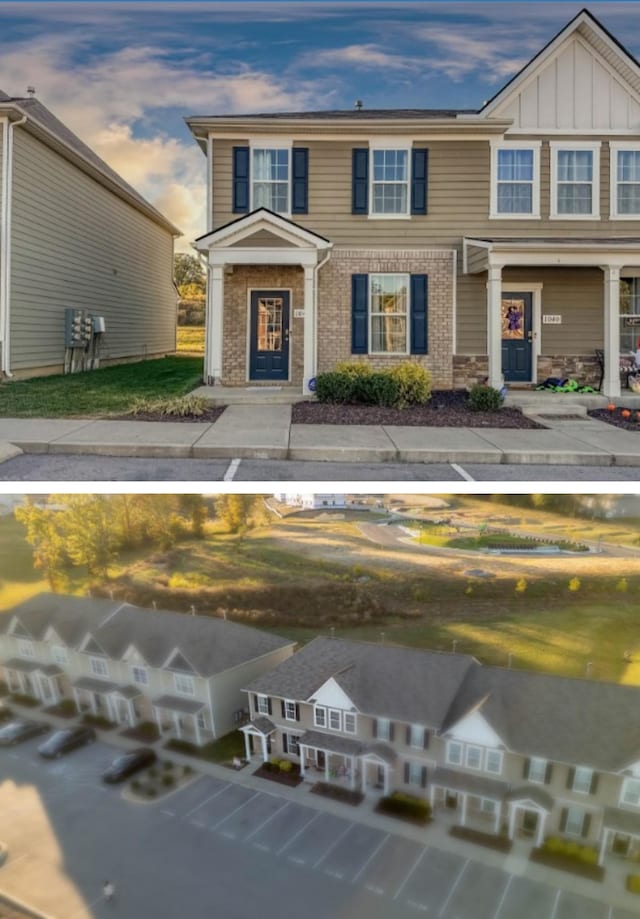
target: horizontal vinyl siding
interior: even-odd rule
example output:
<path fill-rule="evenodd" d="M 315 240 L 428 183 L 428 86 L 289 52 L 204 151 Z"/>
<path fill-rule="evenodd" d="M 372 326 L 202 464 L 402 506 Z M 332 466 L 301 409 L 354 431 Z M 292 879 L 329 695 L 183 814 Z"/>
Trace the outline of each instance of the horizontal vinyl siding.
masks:
<path fill-rule="evenodd" d="M 101 357 L 113 359 L 175 351 L 176 295 L 173 285 L 173 240 L 169 233 L 24 131 L 17 129 L 14 133 L 13 220 L 12 225 L 11 362 L 14 370 L 61 365 L 64 357 L 64 309 L 68 306 L 88 309 L 92 314 L 105 316 L 107 330 L 102 342 Z"/>

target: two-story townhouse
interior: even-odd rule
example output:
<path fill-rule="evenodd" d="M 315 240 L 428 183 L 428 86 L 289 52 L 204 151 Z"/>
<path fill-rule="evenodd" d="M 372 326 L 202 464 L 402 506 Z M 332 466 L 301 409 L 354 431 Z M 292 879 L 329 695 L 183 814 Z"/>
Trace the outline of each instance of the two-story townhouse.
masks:
<path fill-rule="evenodd" d="M 484 666 L 469 656 L 318 637 L 274 670 L 248 685 L 251 721 L 243 726 L 247 757 L 285 756 L 298 764 L 305 780 L 331 782 L 367 794 L 387 794 L 395 790 L 410 791 L 428 800 L 436 814 L 513 838 L 526 837 L 538 846 L 548 834 L 562 834 L 598 845 L 601 860 L 612 847 L 626 855 L 640 851 L 640 688 Z"/>
<path fill-rule="evenodd" d="M 429 368 L 436 388 L 458 387 L 487 378 L 498 389 L 503 381 L 531 386 L 551 375 L 573 376 L 598 384 L 598 351 L 604 351 L 604 394 L 620 395 L 620 356 L 636 351 L 640 310 L 640 65 L 588 11 L 583 10 L 490 100 L 479 109 L 357 110 L 190 117 L 186 121 L 207 159 L 207 232 L 194 244 L 208 258 L 205 381 L 233 386 L 286 385 L 308 391 L 315 374 L 333 369 L 337 361 L 354 358 L 382 368 L 409 358 Z"/>
<path fill-rule="evenodd" d="M 0 632 L 0 662 L 10 691 L 30 695 L 43 704 L 54 705 L 64 699 L 73 699 L 79 712 L 88 713 L 129 728 L 152 720 L 161 732 L 201 745 L 230 731 L 244 718 L 246 699 L 242 691 L 247 682 L 280 663 L 293 652 L 294 642 L 218 618 L 144 609 L 112 600 L 41 594 L 10 611 Z"/>

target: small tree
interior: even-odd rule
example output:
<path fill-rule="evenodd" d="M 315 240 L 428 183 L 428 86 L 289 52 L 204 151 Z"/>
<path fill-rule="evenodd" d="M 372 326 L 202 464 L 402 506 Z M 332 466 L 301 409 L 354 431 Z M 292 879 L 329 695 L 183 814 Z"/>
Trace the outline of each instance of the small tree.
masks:
<path fill-rule="evenodd" d="M 579 591 L 581 584 L 579 577 L 574 577 L 568 582 L 568 587 L 569 591 L 574 592 Z"/>
<path fill-rule="evenodd" d="M 518 580 L 515 587 L 515 591 L 517 595 L 522 596 L 526 592 L 527 588 L 527 580 L 523 577 Z"/>
<path fill-rule="evenodd" d="M 616 587 L 616 591 L 626 593 L 629 587 L 627 579 L 624 577 L 617 582 Z"/>

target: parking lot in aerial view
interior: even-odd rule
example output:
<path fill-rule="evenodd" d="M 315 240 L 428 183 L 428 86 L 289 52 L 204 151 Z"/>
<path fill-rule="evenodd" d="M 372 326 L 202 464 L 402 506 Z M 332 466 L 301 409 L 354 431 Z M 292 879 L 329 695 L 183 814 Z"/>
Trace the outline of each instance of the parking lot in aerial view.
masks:
<path fill-rule="evenodd" d="M 120 788 L 104 785 L 100 778 L 118 751 L 100 741 L 52 763 L 37 758 L 38 738 L 14 748 L 0 751 L 0 807 L 3 841 L 9 845 L 9 858 L 0 871 L 0 891 L 56 919 L 83 919 L 113 915 L 134 919 L 147 915 L 163 919 L 180 915 L 188 901 L 190 917 L 218 915 L 234 919 L 258 914 L 269 919 L 283 916 L 400 919 L 425 915 L 445 919 L 632 919 L 634 913 L 477 861 L 463 848 L 458 854 L 396 834 L 394 826 L 360 823 L 358 811 L 344 806 L 339 815 L 326 809 L 323 800 L 305 792 L 302 801 L 254 784 L 245 784 L 243 775 L 201 776 L 181 790 L 153 804 L 131 802 L 122 797 Z M 116 903 L 104 904 L 101 887 L 107 878 L 116 885 Z"/>

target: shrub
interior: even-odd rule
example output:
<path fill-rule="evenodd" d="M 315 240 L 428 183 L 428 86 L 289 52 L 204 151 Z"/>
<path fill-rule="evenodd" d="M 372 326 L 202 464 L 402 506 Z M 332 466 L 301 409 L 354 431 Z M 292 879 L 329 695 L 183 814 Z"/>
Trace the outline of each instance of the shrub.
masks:
<path fill-rule="evenodd" d="M 470 407 L 473 411 L 492 412 L 498 411 L 501 407 L 502 403 L 502 397 L 500 392 L 492 387 L 481 384 L 473 385 L 468 398 Z"/>
<path fill-rule="evenodd" d="M 640 875 L 633 875 L 631 874 L 627 876 L 626 886 L 628 891 L 635 894 L 640 894 Z"/>
<path fill-rule="evenodd" d="M 357 378 L 369 375 L 373 372 L 371 365 L 362 361 L 342 361 L 337 363 L 334 369 L 338 373 Z"/>
<path fill-rule="evenodd" d="M 279 764 L 280 771 L 284 773 L 289 773 L 293 770 L 293 765 L 290 761 L 282 760 Z"/>
<path fill-rule="evenodd" d="M 151 413 L 172 416 L 202 416 L 207 408 L 207 402 L 203 397 L 192 395 L 187 395 L 170 399 L 159 399 L 139 398 L 134 401 L 129 413 L 134 415 Z"/>
<path fill-rule="evenodd" d="M 142 786 L 140 781 L 136 779 L 133 779 L 131 783 L 131 789 L 136 792 L 140 790 Z"/>
<path fill-rule="evenodd" d="M 151 778 L 155 779 L 158 775 L 158 771 L 156 767 L 151 767 L 148 771 L 148 776 Z"/>
<path fill-rule="evenodd" d="M 278 772 L 281 767 L 280 761 L 276 758 L 272 758 L 269 762 L 268 767 L 269 765 L 270 771 Z"/>
<path fill-rule="evenodd" d="M 402 407 L 407 405 L 424 404 L 430 400 L 432 383 L 430 373 L 425 368 L 418 364 L 410 361 L 405 361 L 387 371 L 391 377 L 398 384 L 399 390 L 398 406 Z"/>
<path fill-rule="evenodd" d="M 385 812 L 399 816 L 412 818 L 425 821 L 431 817 L 431 808 L 428 802 L 420 798 L 401 792 L 393 792 L 392 794 L 381 799 L 380 804 L 380 809 Z"/>
<path fill-rule="evenodd" d="M 173 762 L 168 760 L 165 760 L 162 764 L 162 768 L 166 771 L 174 769 L 173 768 Z"/>
<path fill-rule="evenodd" d="M 183 766 L 183 776 L 188 776 L 192 775 L 194 770 L 193 769 L 190 765 L 187 765 Z"/>
<path fill-rule="evenodd" d="M 156 789 L 152 787 L 148 787 L 146 790 L 146 796 L 149 798 L 153 798 L 157 796 L 157 791 Z"/>
<path fill-rule="evenodd" d="M 548 837 L 542 846 L 543 850 L 553 855 L 557 855 L 590 865 L 596 865 L 598 861 L 598 853 L 596 849 L 591 846 L 582 844 L 574 840 L 568 840 L 558 837 Z"/>
<path fill-rule="evenodd" d="M 162 785 L 167 788 L 169 788 L 175 785 L 175 779 L 173 775 L 165 774 L 162 778 Z"/>
<path fill-rule="evenodd" d="M 325 403 L 341 404 L 350 402 L 354 400 L 355 386 L 358 378 L 348 374 L 336 372 L 320 373 L 316 379 L 316 396 L 320 402 Z"/>
<path fill-rule="evenodd" d="M 548 837 L 544 844 L 544 849 L 552 854 L 558 853 L 563 850 L 564 845 L 564 841 L 558 837 Z"/>
<path fill-rule="evenodd" d="M 354 395 L 356 401 L 369 405 L 391 407 L 399 405 L 400 399 L 400 384 L 387 372 L 375 372 L 370 374 L 355 378 Z"/>

